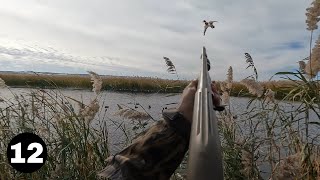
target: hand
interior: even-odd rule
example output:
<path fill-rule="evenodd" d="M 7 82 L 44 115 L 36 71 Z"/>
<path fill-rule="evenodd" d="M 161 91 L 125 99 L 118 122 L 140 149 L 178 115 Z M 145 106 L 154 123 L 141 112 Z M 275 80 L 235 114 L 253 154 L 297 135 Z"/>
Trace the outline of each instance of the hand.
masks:
<path fill-rule="evenodd" d="M 197 88 L 198 80 L 193 80 L 184 90 L 182 94 L 178 108 L 177 108 L 179 112 L 183 114 L 186 119 L 187 120 L 191 123 L 192 123 L 193 113 L 194 104 L 195 94 L 197 90 Z M 213 105 L 216 106 L 220 106 L 220 97 L 217 91 L 217 90 L 214 80 L 211 85 L 211 86 L 213 93 Z"/>

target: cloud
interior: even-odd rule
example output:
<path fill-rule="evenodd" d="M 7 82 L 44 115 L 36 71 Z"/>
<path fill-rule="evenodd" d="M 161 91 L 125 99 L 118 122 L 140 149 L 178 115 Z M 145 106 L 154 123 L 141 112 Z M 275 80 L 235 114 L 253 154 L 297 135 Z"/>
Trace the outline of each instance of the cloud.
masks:
<path fill-rule="evenodd" d="M 63 53 L 53 48 L 46 47 L 46 48 L 35 46 L 27 46 L 21 49 L 15 48 L 11 48 L 0 46 L 0 57 L 2 61 L 2 67 L 6 69 L 10 69 L 18 70 L 21 68 L 20 70 L 29 71 L 31 70 L 36 71 L 48 71 L 68 73 L 68 68 L 73 72 L 71 73 L 81 72 L 92 69 L 95 69 L 99 71 L 104 70 L 108 70 L 109 72 L 113 72 L 118 71 L 117 75 L 127 71 L 132 71 L 136 73 L 137 69 L 130 67 L 124 66 L 119 64 L 120 58 L 116 57 L 105 56 L 99 57 L 83 57 L 75 56 Z"/>
<path fill-rule="evenodd" d="M 245 70 L 244 52 L 249 52 L 253 57 L 261 75 L 261 79 L 267 79 L 279 70 L 295 67 L 296 61 L 307 56 L 308 52 L 308 40 L 309 34 L 305 29 L 305 8 L 312 2 L 287 0 L 279 1 L 272 0 L 258 1 L 254 0 L 242 1 L 195 0 L 159 1 L 142 0 L 138 1 L 113 1 L 109 0 L 103 1 L 94 0 L 89 2 L 84 0 L 56 1 L 34 1 L 23 2 L 12 0 L 2 4 L 0 8 L 0 21 L 3 27 L 0 34 L 0 39 L 6 39 L 7 43 L 1 43 L 0 51 L 6 60 L 13 60 L 18 63 L 33 64 L 42 63 L 41 69 L 47 64 L 46 69 L 54 71 L 61 69 L 82 72 L 89 68 L 103 74 L 113 74 L 170 77 L 166 72 L 166 68 L 162 57 L 167 56 L 172 60 L 181 76 L 188 79 L 195 78 L 199 72 L 200 64 L 199 58 L 202 46 L 206 46 L 213 68 L 212 79 L 225 80 L 227 68 L 233 66 L 237 81 L 251 73 Z M 205 38 L 202 34 L 203 30 L 202 19 L 219 21 L 214 29 L 209 29 Z M 31 47 L 20 47 L 19 43 L 12 45 L 8 42 L 20 40 Z M 6 66 L 9 70 L 12 66 Z M 290 12 L 285 10 L 290 8 Z"/>
<path fill-rule="evenodd" d="M 48 62 L 53 61 L 51 62 L 64 63 L 71 63 L 85 65 L 99 66 L 99 64 L 95 63 L 89 62 L 85 59 L 81 57 L 77 57 L 70 55 L 60 53 L 56 50 L 52 49 L 40 48 L 43 50 L 41 51 L 38 49 L 33 48 L 35 49 L 31 50 L 33 49 L 22 48 L 24 49 L 11 48 L 0 46 L 0 54 L 4 54 L 5 55 L 10 56 L 14 59 L 25 59 L 41 61 Z M 102 59 L 106 59 L 103 56 Z"/>

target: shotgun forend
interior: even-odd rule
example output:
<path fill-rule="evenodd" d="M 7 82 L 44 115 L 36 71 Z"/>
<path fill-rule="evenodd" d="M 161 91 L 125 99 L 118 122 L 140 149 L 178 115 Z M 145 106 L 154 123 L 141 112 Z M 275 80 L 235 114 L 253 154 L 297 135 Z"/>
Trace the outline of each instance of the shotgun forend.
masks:
<path fill-rule="evenodd" d="M 223 180 L 223 170 L 221 149 L 221 145 L 219 137 L 216 113 L 214 110 L 214 107 L 212 99 L 213 93 L 211 87 L 211 81 L 208 70 L 210 69 L 210 63 L 207 57 L 206 50 L 203 46 L 201 60 L 202 58 L 202 64 L 200 76 L 198 80 L 197 93 L 196 91 L 194 106 L 192 127 L 191 132 L 189 149 L 188 170 L 188 174 L 187 176 L 188 180 Z"/>

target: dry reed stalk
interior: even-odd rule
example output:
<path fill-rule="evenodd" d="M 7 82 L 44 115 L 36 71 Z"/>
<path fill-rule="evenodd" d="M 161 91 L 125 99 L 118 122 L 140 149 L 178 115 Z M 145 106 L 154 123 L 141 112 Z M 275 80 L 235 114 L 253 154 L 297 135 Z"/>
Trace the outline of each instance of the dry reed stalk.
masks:
<path fill-rule="evenodd" d="M 320 156 L 318 155 L 319 156 L 315 158 L 313 162 L 313 165 L 317 174 L 317 175 L 316 179 L 320 179 Z"/>
<path fill-rule="evenodd" d="M 246 86 L 251 94 L 260 97 L 264 94 L 263 93 L 264 89 L 262 85 L 258 82 L 253 79 L 242 79 L 240 83 Z"/>
<path fill-rule="evenodd" d="M 252 177 L 252 175 L 254 171 L 253 162 L 254 162 L 252 158 L 252 153 L 246 150 L 242 149 L 241 154 L 241 162 L 243 166 L 243 170 L 242 168 L 241 173 L 243 173 L 247 178 Z"/>
<path fill-rule="evenodd" d="M 235 123 L 236 125 L 235 120 L 231 114 L 227 114 L 223 119 L 224 120 L 220 123 L 222 123 L 222 127 L 223 127 L 230 131 L 234 131 Z"/>
<path fill-rule="evenodd" d="M 265 100 L 268 102 L 274 102 L 275 100 L 275 92 L 270 89 L 267 89 L 265 93 Z"/>
<path fill-rule="evenodd" d="M 167 68 L 167 71 L 172 74 L 176 74 L 176 72 L 177 74 L 176 69 L 172 61 L 167 57 L 163 57 L 167 66 L 168 70 Z"/>
<path fill-rule="evenodd" d="M 100 76 L 96 73 L 92 71 L 88 71 L 88 73 L 89 73 L 91 77 L 91 81 L 93 84 L 92 83 L 93 88 L 93 92 L 95 92 L 97 96 L 99 93 L 100 95 L 100 93 L 102 86 L 102 80 Z"/>
<path fill-rule="evenodd" d="M 220 90 L 223 92 L 228 91 L 227 84 L 224 80 L 223 82 L 218 83 L 220 84 Z"/>
<path fill-rule="evenodd" d="M 306 65 L 307 64 L 303 61 L 299 61 L 298 64 L 299 62 L 299 70 L 301 73 L 305 73 Z"/>
<path fill-rule="evenodd" d="M 307 74 L 309 78 L 314 78 L 320 70 L 320 36 L 319 36 L 316 42 L 314 48 L 313 46 L 311 54 L 311 58 L 308 62 L 305 69 L 306 73 Z"/>
<path fill-rule="evenodd" d="M 87 124 L 88 124 L 92 121 L 99 110 L 100 107 L 97 99 L 94 99 L 89 105 L 84 108 L 80 110 L 80 116 L 84 118 Z"/>
<path fill-rule="evenodd" d="M 233 82 L 233 70 L 231 66 L 228 68 L 227 75 L 227 79 L 224 81 L 220 83 L 220 89 L 222 92 L 222 97 L 221 95 L 222 103 L 225 104 L 229 104 L 230 98 L 230 92 L 232 88 Z"/>
<path fill-rule="evenodd" d="M 5 82 L 1 77 L 0 80 L 0 87 L 2 88 L 7 87 L 6 83 Z"/>
<path fill-rule="evenodd" d="M 230 90 L 232 88 L 233 76 L 233 70 L 231 65 L 228 70 L 227 77 L 227 88 Z"/>
<path fill-rule="evenodd" d="M 221 98 L 222 100 L 222 104 L 229 104 L 230 98 L 230 96 L 228 92 L 227 91 L 223 91 L 222 94 Z"/>
<path fill-rule="evenodd" d="M 246 67 L 249 68 L 249 67 L 253 68 L 254 73 L 255 74 L 248 77 L 251 77 L 253 78 L 254 77 L 257 81 L 258 77 L 258 73 L 253 61 L 253 59 L 249 53 L 245 53 L 246 63 L 250 64 Z"/>
<path fill-rule="evenodd" d="M 301 179 L 302 175 L 303 175 L 302 160 L 302 153 L 298 153 L 291 155 L 282 160 L 277 164 L 276 168 L 273 172 L 272 176 L 274 180 L 284 180 Z"/>
<path fill-rule="evenodd" d="M 307 26 L 307 30 L 312 31 L 317 29 L 318 28 L 317 23 L 318 23 L 320 19 L 319 20 L 320 12 L 320 4 L 319 0 L 314 0 L 311 4 L 312 6 L 306 9 L 307 13 L 306 11 L 306 18 L 307 16 L 306 22 Z"/>

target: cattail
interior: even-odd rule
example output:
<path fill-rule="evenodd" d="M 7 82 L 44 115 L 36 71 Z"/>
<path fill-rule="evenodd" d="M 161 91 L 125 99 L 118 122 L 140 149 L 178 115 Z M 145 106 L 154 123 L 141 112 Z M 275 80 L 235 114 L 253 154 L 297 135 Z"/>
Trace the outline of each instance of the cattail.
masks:
<path fill-rule="evenodd" d="M 227 88 L 230 90 L 232 88 L 233 76 L 233 70 L 231 65 L 228 70 L 227 77 Z"/>
<path fill-rule="evenodd" d="M 303 61 L 299 61 L 298 64 L 299 62 L 299 69 L 301 73 L 305 73 L 306 65 L 307 64 Z"/>
<path fill-rule="evenodd" d="M 265 98 L 267 102 L 274 102 L 275 98 L 275 92 L 270 89 L 267 89 L 265 94 Z"/>
<path fill-rule="evenodd" d="M 251 94 L 256 95 L 259 97 L 261 97 L 263 95 L 263 91 L 264 89 L 262 85 L 258 82 L 252 79 L 243 79 L 240 83 L 246 86 Z"/>
<path fill-rule="evenodd" d="M 307 26 L 307 30 L 312 31 L 317 29 L 318 28 L 317 24 L 319 21 L 320 20 L 318 16 L 320 15 L 320 4 L 319 0 L 316 0 L 311 3 L 312 6 L 306 9 L 307 13 L 306 11 L 306 18 L 307 16 L 306 22 Z"/>
<path fill-rule="evenodd" d="M 93 83 L 92 87 L 93 85 L 93 92 L 95 92 L 97 96 L 99 93 L 100 95 L 100 93 L 102 86 L 102 80 L 100 76 L 96 73 L 92 71 L 88 71 L 88 73 L 89 73 L 91 77 L 91 82 Z"/>

